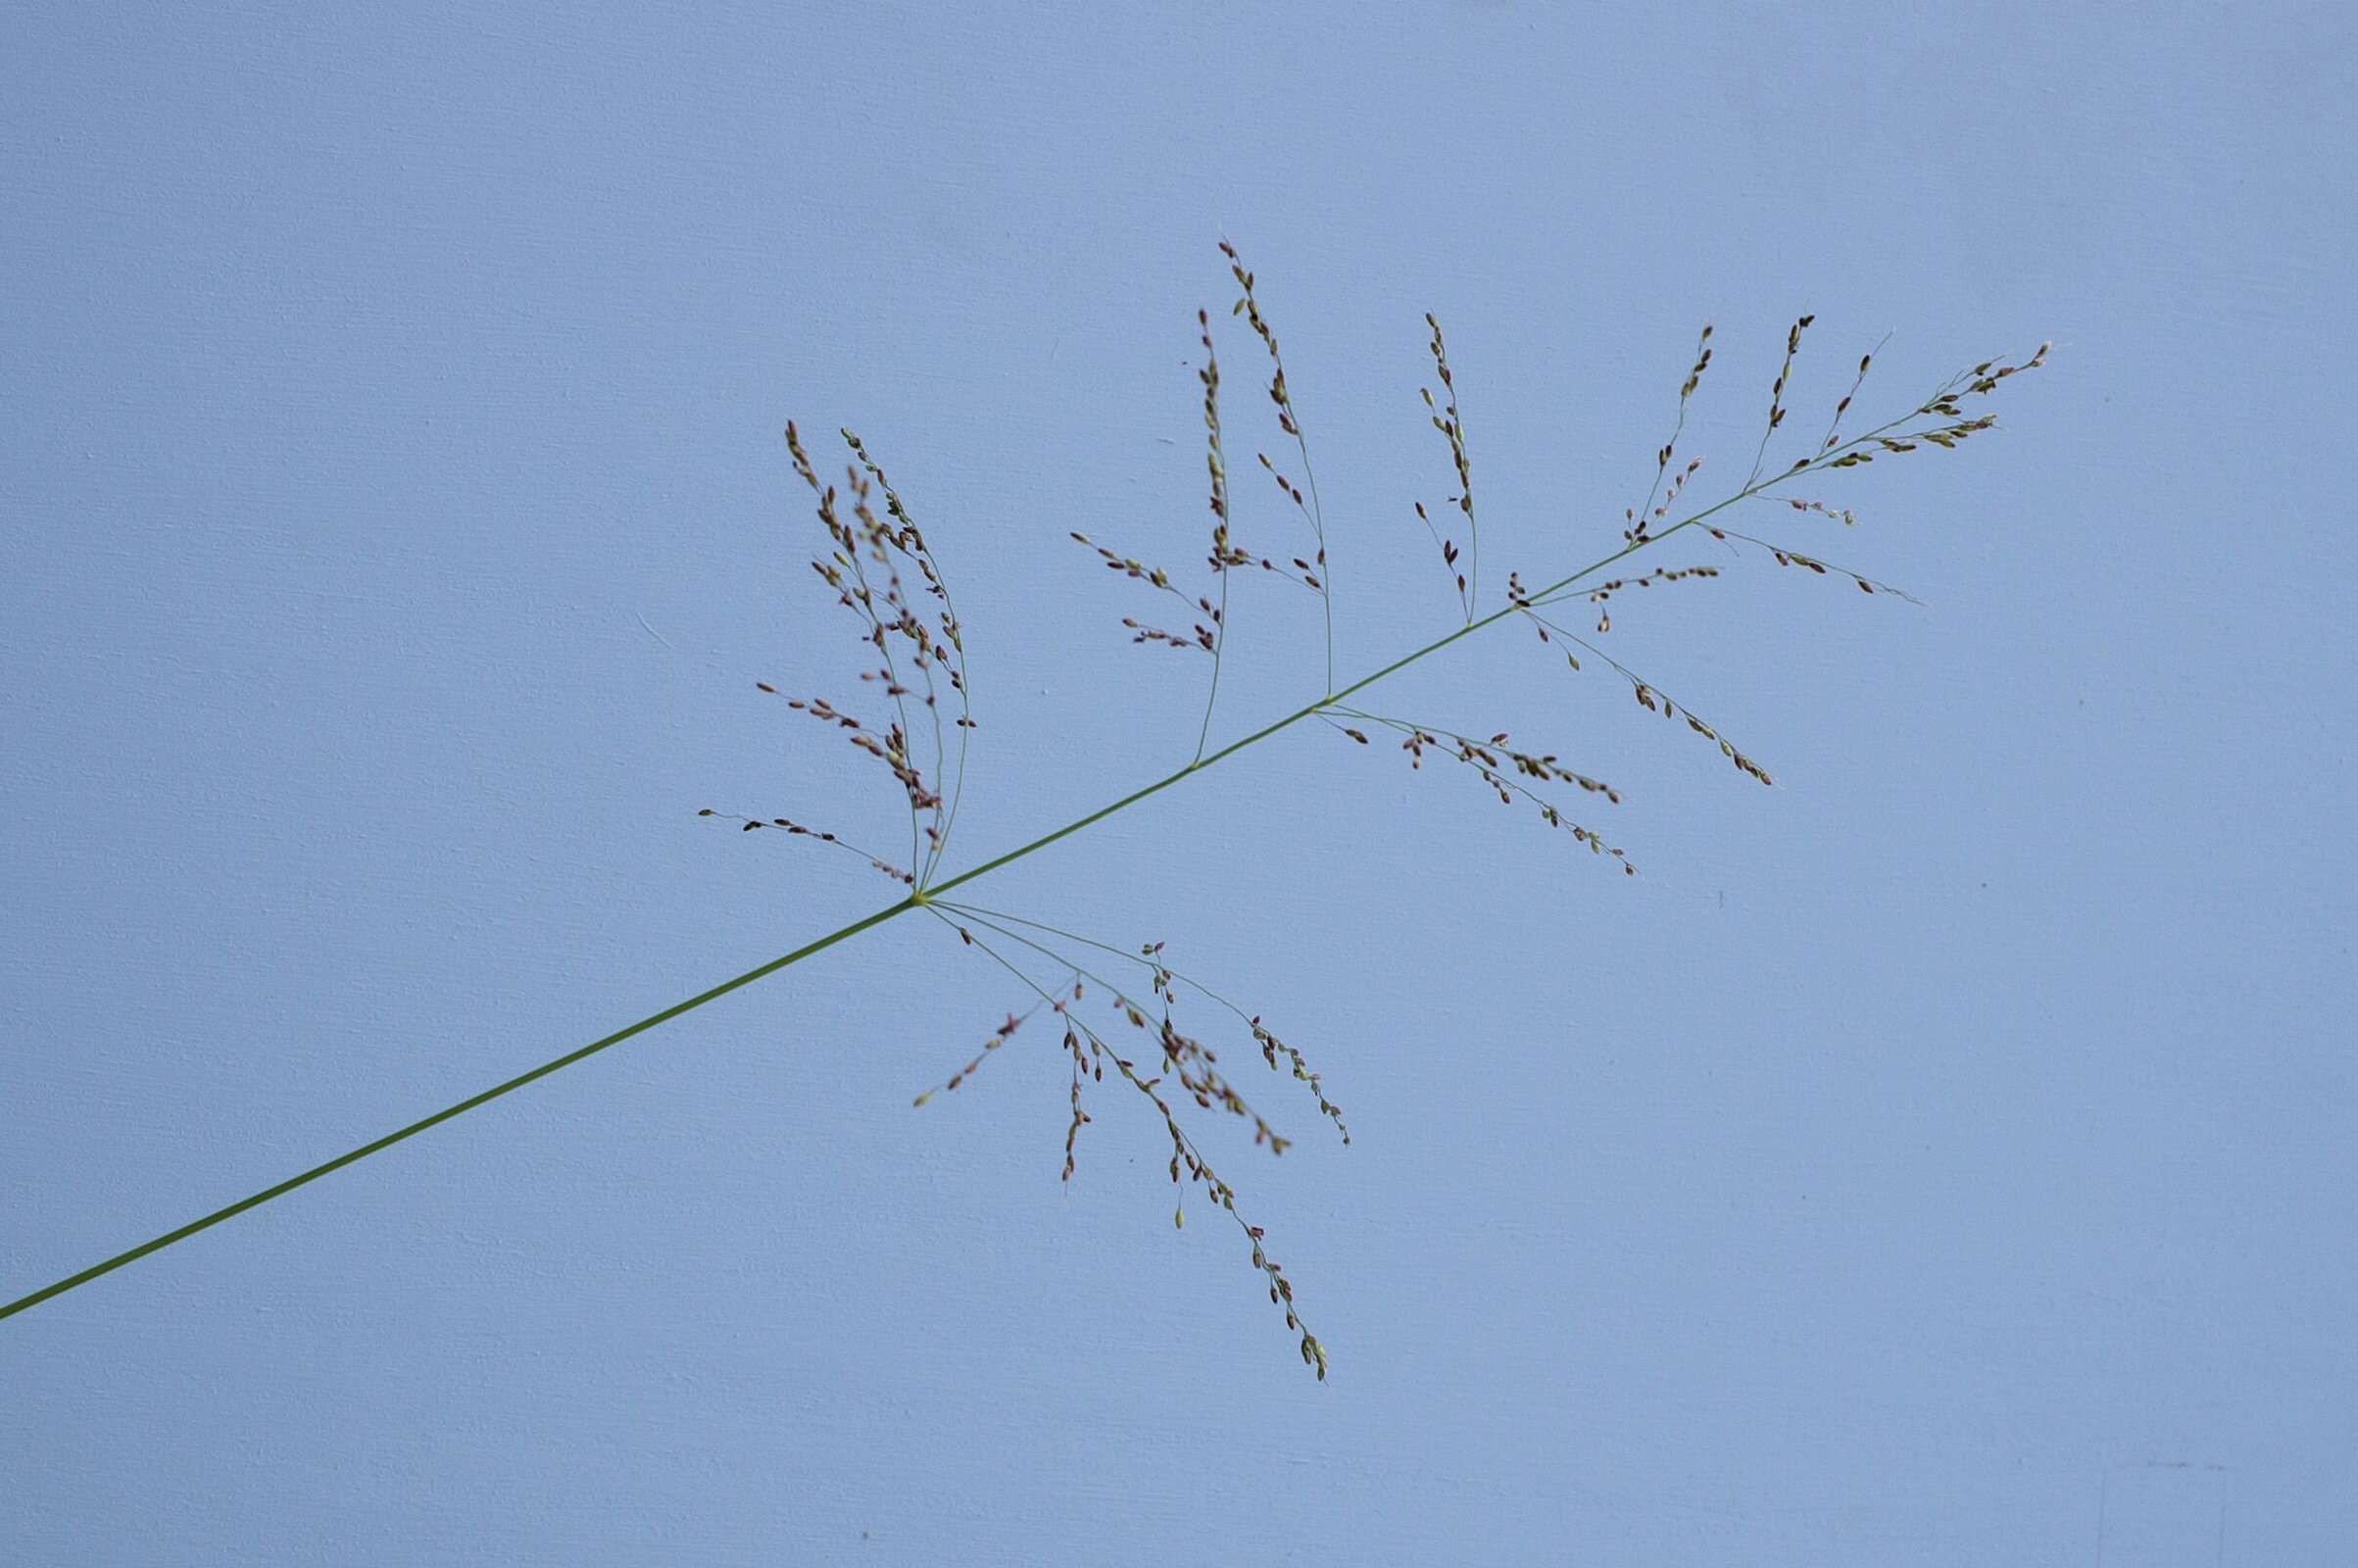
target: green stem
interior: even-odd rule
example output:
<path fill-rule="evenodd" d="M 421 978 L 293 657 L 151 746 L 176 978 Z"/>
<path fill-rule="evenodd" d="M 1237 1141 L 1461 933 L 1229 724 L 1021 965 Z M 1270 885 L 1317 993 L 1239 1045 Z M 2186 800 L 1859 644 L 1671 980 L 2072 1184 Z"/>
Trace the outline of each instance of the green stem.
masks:
<path fill-rule="evenodd" d="M 674 1005 L 279 1183 L 0 1307 L 0 1320 L 13 1316 L 432 1128 L 762 978 L 917 906 L 914 895 Z"/>

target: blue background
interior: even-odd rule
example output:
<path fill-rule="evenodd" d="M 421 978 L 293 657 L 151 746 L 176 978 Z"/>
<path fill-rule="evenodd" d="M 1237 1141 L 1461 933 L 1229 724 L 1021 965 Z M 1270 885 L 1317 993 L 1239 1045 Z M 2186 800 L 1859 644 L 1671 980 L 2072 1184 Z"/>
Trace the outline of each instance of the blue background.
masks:
<path fill-rule="evenodd" d="M 752 686 L 848 693 L 860 651 L 805 565 L 815 531 L 778 431 L 860 428 L 955 574 L 983 718 L 955 861 L 969 865 L 1170 769 L 1193 746 L 1203 667 L 1122 640 L 1146 594 L 1097 568 L 1066 529 L 1192 564 L 1204 532 L 1193 312 L 1233 298 L 1213 240 L 1242 245 L 1284 344 L 1332 524 L 1341 664 L 1356 672 L 1448 627 L 1451 598 L 1408 504 L 1451 489 L 1418 401 L 1428 308 L 1451 334 L 1494 581 L 1593 560 L 1644 488 L 1701 321 L 1721 348 L 1685 438 L 1706 499 L 1743 474 L 1791 318 L 1817 312 L 1791 399 L 1808 430 L 1889 330 L 1861 406 L 1889 413 L 1961 365 L 2057 340 L 2053 366 L 2002 389 L 2003 432 L 1819 485 L 1860 527 L 1762 508 L 1753 527 L 1917 592 L 1923 611 L 1717 550 L 1666 552 L 1729 571 L 1624 607 L 1608 646 L 1763 760 L 1773 791 L 1505 627 L 1387 687 L 1387 710 L 1542 741 L 1626 789 L 1609 824 L 1646 872 L 1623 880 L 1460 777 L 1303 727 L 970 890 L 1123 945 L 1154 938 L 1308 1051 L 1354 1124 L 1350 1150 L 1231 1041 L 1298 1150 L 1274 1166 L 1222 1125 L 1207 1134 L 1335 1358 L 1313 1383 L 1228 1228 L 1171 1224 L 1160 1129 L 1108 1091 L 1060 1189 L 1066 1076 L 1051 1033 L 1029 1030 L 954 1098 L 910 1108 L 1021 997 L 927 921 L 909 919 L 0 1327 L 0 1560 L 12 1562 L 875 1562 L 2346 1563 L 2358 1554 L 2351 801 L 2349 162 L 2358 36 L 2345 7 L 1350 6 L 864 5 L 25 8 L 0 53 L 0 637 L 7 741 L 0 753 L 0 1296 L 13 1297 L 781 953 L 895 896 L 849 858 L 697 818 L 697 808 L 790 814 L 892 843 L 898 808 L 862 760 Z M 1307 599 L 1265 578 L 1238 583 L 1227 733 L 1318 690 Z M 1272 439 L 1252 340 L 1225 333 L 1241 533 L 1295 538 L 1248 455 Z"/>

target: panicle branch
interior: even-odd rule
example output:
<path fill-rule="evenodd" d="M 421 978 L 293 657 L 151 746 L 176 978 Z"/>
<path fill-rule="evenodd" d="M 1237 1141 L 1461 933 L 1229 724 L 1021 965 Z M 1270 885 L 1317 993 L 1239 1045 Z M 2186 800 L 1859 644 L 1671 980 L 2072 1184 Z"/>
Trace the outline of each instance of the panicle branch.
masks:
<path fill-rule="evenodd" d="M 914 886 L 916 881 L 914 873 L 846 842 L 834 833 L 811 828 L 783 817 L 761 819 L 721 812 L 706 808 L 699 810 L 698 816 L 718 818 L 738 822 L 744 831 L 771 828 L 783 830 L 790 836 L 813 838 L 819 842 L 839 847 L 865 859 L 871 867 L 904 885 Z"/>
<path fill-rule="evenodd" d="M 1083 1106 L 1083 1082 L 1103 1083 L 1106 1067 L 1147 1102 L 1160 1121 L 1171 1150 L 1167 1170 L 1175 1188 L 1187 1182 L 1201 1186 L 1215 1208 L 1228 1214 L 1250 1244 L 1252 1259 L 1291 1331 L 1298 1332 L 1302 1358 L 1323 1382 L 1329 1364 L 1324 1347 L 1298 1316 L 1292 1281 L 1264 1246 L 1265 1232 L 1238 1211 L 1236 1191 L 1211 1165 L 1162 1086 L 1173 1078 L 1201 1109 L 1222 1108 L 1253 1122 L 1254 1142 L 1281 1155 L 1290 1142 L 1268 1126 L 1217 1071 L 1212 1050 L 1174 1027 L 1175 975 L 1159 962 L 1161 943 L 1147 944 L 1135 958 L 1150 968 L 1150 1001 L 1137 1000 L 1041 940 L 1026 936 L 978 909 L 945 904 L 931 907 L 934 914 L 1034 992 L 1065 1024 L 1062 1049 L 1070 1063 L 1063 1180 L 1073 1175 L 1078 1130 L 1094 1119 Z M 1150 1077 L 1139 1059 L 1124 1054 L 1076 1010 L 1089 983 L 1106 990 L 1111 1007 L 1135 1029 L 1153 1036 L 1161 1067 Z M 975 935 L 978 927 L 1048 959 L 1073 975 L 1066 995 L 1053 993 L 986 937 Z M 985 1056 L 1022 1021 L 1011 1016 L 984 1053 Z M 1173 1209 L 1174 1228 L 1185 1228 L 1184 1200 Z M 984 1058 L 979 1056 L 945 1086 L 954 1087 Z"/>
<path fill-rule="evenodd" d="M 1277 337 L 1262 312 L 1254 291 L 1255 275 L 1245 268 L 1235 246 L 1224 237 L 1218 245 L 1242 293 L 1231 314 L 1244 315 L 1268 353 L 1273 369 L 1268 393 L 1276 409 L 1281 431 L 1295 440 L 1308 493 L 1306 506 L 1303 492 L 1279 470 L 1265 453 L 1257 455 L 1261 464 L 1311 529 L 1315 543 L 1314 560 L 1295 559 L 1304 584 L 1320 594 L 1325 622 L 1327 690 L 1333 690 L 1335 680 L 1333 609 L 1330 595 L 1326 533 L 1311 462 L 1292 398 Z"/>
<path fill-rule="evenodd" d="M 1717 539 L 1746 543 L 1768 553 L 1779 565 L 1804 568 L 1816 574 L 1839 576 L 1850 581 L 1863 592 L 1887 594 L 1912 604 L 1921 605 L 1921 601 L 1903 590 L 1786 547 L 1743 533 L 1706 523 L 1707 530 Z"/>
<path fill-rule="evenodd" d="M 1002 1047 L 1046 1003 L 1045 999 L 1021 1014 L 1009 1013 L 986 1040 L 980 1052 L 942 1083 L 917 1095 L 912 1102 L 912 1106 L 921 1107 L 939 1094 L 955 1091 L 977 1071 L 985 1060 Z"/>
<path fill-rule="evenodd" d="M 1198 374 L 1204 389 L 1204 412 L 1207 434 L 1206 462 L 1209 474 L 1209 504 L 1214 519 L 1209 564 L 1219 581 L 1219 610 L 1212 617 L 1212 670 L 1195 757 L 1200 761 L 1207 745 L 1209 727 L 1216 703 L 1222 651 L 1225 643 L 1230 566 L 1245 564 L 1231 545 L 1229 497 L 1218 406 L 1219 367 L 1209 331 L 1208 312 L 1199 309 L 1200 338 L 1206 358 Z"/>
<path fill-rule="evenodd" d="M 1768 445 L 1785 418 L 1788 411 L 1783 402 L 1783 397 L 1803 334 L 1814 321 L 1814 316 L 1804 314 L 1789 329 L 1785 355 L 1773 386 L 1769 413 L 1753 464 L 1744 483 L 1747 489 L 1758 479 Z"/>
<path fill-rule="evenodd" d="M 913 871 L 897 873 L 921 886 L 947 847 L 964 778 L 968 731 L 974 728 L 962 632 L 944 575 L 920 526 L 859 436 L 848 428 L 839 432 L 852 455 L 842 489 L 822 482 L 795 424 L 789 421 L 785 437 L 795 470 L 812 492 L 828 548 L 811 567 L 854 616 L 877 665 L 858 672 L 860 680 L 879 686 L 895 717 L 880 729 L 820 697 L 790 699 L 790 707 L 847 731 L 848 742 L 881 762 L 897 782 L 909 813 Z M 935 605 L 925 613 L 912 602 L 901 572 L 909 565 Z M 958 709 L 948 721 L 958 737 L 954 753 L 944 723 L 944 688 Z M 924 723 L 921 731 L 911 725 L 912 701 Z M 871 499 L 881 492 L 886 514 L 878 515 Z M 777 687 L 757 681 L 759 689 L 777 696 Z M 948 796 L 935 781 L 947 778 Z"/>
<path fill-rule="evenodd" d="M 1533 610 L 1526 610 L 1527 617 L 1535 624 L 1544 643 L 1555 636 L 1586 650 L 1609 666 L 1628 683 L 1639 706 L 1669 718 L 1683 718 L 1691 731 L 1715 744 L 1723 756 L 1740 771 L 1767 786 L 1774 782 L 1763 768 L 1729 741 L 1711 724 L 1674 702 L 1655 685 L 1586 639 Z M 1576 673 L 1582 669 L 1578 658 L 1566 651 L 1567 664 Z"/>
<path fill-rule="evenodd" d="M 1339 722 L 1342 717 L 1388 729 L 1404 737 L 1400 746 L 1417 771 L 1428 750 L 1468 766 L 1506 806 L 1521 800 L 1533 805 L 1546 825 L 1570 832 L 1575 842 L 1618 861 L 1626 875 L 1636 873 L 1623 849 L 1607 843 L 1593 830 L 1568 817 L 1556 804 L 1525 784 L 1523 779 L 1571 784 L 1586 792 L 1602 796 L 1610 804 L 1620 804 L 1621 794 L 1612 786 L 1563 765 L 1553 754 L 1540 756 L 1513 748 L 1505 731 L 1482 741 L 1450 730 L 1336 704 L 1322 710 L 1321 716 L 1347 737 L 1363 746 L 1371 743 L 1362 729 Z"/>
<path fill-rule="evenodd" d="M 1470 625 L 1475 617 L 1479 587 L 1479 542 L 1463 425 L 1442 327 L 1432 313 L 1424 317 L 1431 333 L 1429 348 L 1443 391 L 1438 401 L 1430 388 L 1419 388 L 1433 426 L 1443 434 L 1449 447 L 1459 492 L 1448 500 L 1461 513 L 1467 535 L 1466 565 L 1459 570 L 1459 553 L 1453 540 L 1441 534 L 1421 503 L 1415 505 L 1416 513 L 1440 543 L 1445 565 L 1452 574 L 1465 619 Z"/>
<path fill-rule="evenodd" d="M 1644 504 L 1625 513 L 1624 540 L 1636 545 L 1646 539 L 1649 523 L 1661 517 L 1654 508 L 1686 421 L 1688 406 L 1714 355 L 1709 343 L 1715 328 L 1706 322 L 1698 334 L 1696 358 L 1680 389 L 1676 421 L 1670 438 L 1657 452 L 1657 469 Z M 1673 495 L 1697 465 L 1692 464 L 1673 480 Z"/>

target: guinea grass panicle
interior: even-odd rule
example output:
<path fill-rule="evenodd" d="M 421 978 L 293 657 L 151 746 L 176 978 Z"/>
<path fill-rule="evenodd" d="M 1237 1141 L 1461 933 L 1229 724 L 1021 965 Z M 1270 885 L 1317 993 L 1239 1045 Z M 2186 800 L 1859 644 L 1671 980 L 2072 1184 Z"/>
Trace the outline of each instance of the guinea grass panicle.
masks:
<path fill-rule="evenodd" d="M 1416 502 L 1457 594 L 1458 623 L 1347 683 L 1336 676 L 1331 539 L 1278 338 L 1236 246 L 1219 245 L 1239 296 L 1233 306 L 1269 358 L 1269 400 L 1292 458 L 1254 454 L 1306 536 L 1303 554 L 1251 550 L 1237 540 L 1210 311 L 1198 311 L 1212 581 L 1190 587 L 1167 569 L 1072 532 L 1109 570 L 1184 607 L 1184 631 L 1121 617 L 1132 642 L 1210 656 L 1194 754 L 1184 765 L 1026 843 L 949 873 L 974 718 L 965 639 L 940 560 L 897 489 L 857 433 L 840 431 L 848 456 L 840 482 L 826 481 L 793 422 L 784 431 L 790 465 L 811 495 L 823 539 L 811 566 L 848 615 L 862 651 L 857 681 L 873 696 L 859 706 L 754 683 L 838 737 L 887 773 L 910 831 L 907 863 L 783 814 L 698 813 L 784 839 L 807 839 L 858 857 L 904 891 L 899 901 L 651 1016 L 0 1307 L 0 1320 L 25 1311 L 912 911 L 922 911 L 1019 989 L 1020 1004 L 915 1104 L 952 1097 L 1045 1013 L 1056 1020 L 1069 1096 L 1061 1176 L 1072 1180 L 1095 1096 L 1109 1083 L 1162 1130 L 1180 1228 L 1190 1188 L 1233 1222 L 1304 1361 L 1323 1381 L 1330 1354 L 1300 1314 L 1294 1285 L 1204 1152 L 1196 1122 L 1225 1118 L 1250 1128 L 1254 1146 L 1282 1157 L 1295 1140 L 1252 1102 L 1194 1009 L 1256 1048 L 1267 1070 L 1298 1082 L 1345 1145 L 1351 1135 L 1321 1075 L 1254 1012 L 1171 965 L 1160 942 L 1121 943 L 950 895 L 1313 718 L 1362 749 L 1382 734 L 1419 770 L 1427 754 L 1458 764 L 1507 807 L 1527 807 L 1597 859 L 1635 875 L 1626 852 L 1569 814 L 1558 797 L 1567 789 L 1609 810 L 1622 792 L 1551 752 L 1516 745 L 1508 734 L 1404 716 L 1354 699 L 1387 678 L 1506 619 L 1521 620 L 1579 676 L 1584 652 L 1627 685 L 1637 705 L 1712 743 L 1738 770 L 1767 786 L 1770 774 L 1709 722 L 1597 644 L 1613 630 L 1611 608 L 1674 585 L 1726 579 L 1732 567 L 1666 563 L 1601 575 L 1695 527 L 1734 553 L 1905 600 L 1901 591 L 1802 549 L 1730 526 L 1735 508 L 1765 504 L 1856 526 L 1853 511 L 1785 487 L 1926 448 L 1951 450 L 1996 422 L 1965 405 L 2046 361 L 2048 344 L 2018 363 L 1983 362 L 1945 381 L 1921 403 L 1854 437 L 1840 433 L 1875 361 L 1865 354 L 1815 449 L 1775 469 L 1769 457 L 1791 409 L 1786 397 L 1812 315 L 1789 327 L 1764 427 L 1744 483 L 1707 506 L 1686 500 L 1703 460 L 1675 465 L 1691 407 L 1714 359 L 1713 327 L 1702 328 L 1644 502 L 1623 513 L 1619 546 L 1534 588 L 1510 570 L 1500 604 L 1484 598 L 1472 476 L 1454 373 L 1439 318 L 1425 317 L 1439 391 L 1421 389 L 1431 423 L 1445 436 L 1457 488 L 1447 529 Z M 1318 598 L 1326 653 L 1315 695 L 1223 744 L 1214 737 L 1237 571 L 1284 579 Z M 1563 610 L 1578 604 L 1597 615 L 1590 635 L 1564 624 Z"/>

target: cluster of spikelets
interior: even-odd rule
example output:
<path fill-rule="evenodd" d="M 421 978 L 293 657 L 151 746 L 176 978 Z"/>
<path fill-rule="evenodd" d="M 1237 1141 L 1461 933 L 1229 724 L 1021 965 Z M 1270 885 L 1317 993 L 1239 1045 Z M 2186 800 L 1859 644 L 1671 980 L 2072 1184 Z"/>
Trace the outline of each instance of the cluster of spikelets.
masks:
<path fill-rule="evenodd" d="M 860 638 L 877 663 L 859 672 L 860 680 L 880 686 L 893 713 L 881 725 L 860 720 L 822 697 L 788 699 L 789 707 L 834 728 L 891 773 L 909 808 L 911 837 L 909 868 L 786 818 L 730 817 L 748 831 L 768 826 L 851 850 L 901 884 L 919 887 L 937 866 L 955 822 L 972 718 L 961 629 L 942 572 L 920 529 L 887 477 L 853 431 L 841 432 L 851 456 L 843 490 L 821 481 L 794 423 L 784 433 L 794 467 L 813 494 L 830 549 L 811 567 L 858 622 Z M 901 572 L 912 566 L 933 605 L 922 611 L 911 602 Z M 958 705 L 948 723 L 958 737 L 955 757 L 944 728 L 945 697 Z M 871 499 L 880 490 L 887 510 L 879 517 Z M 783 696 L 774 685 L 757 682 L 762 693 Z"/>
<path fill-rule="evenodd" d="M 1210 1203 L 1240 1229 L 1289 1328 L 1300 1335 L 1302 1358 L 1325 1378 L 1327 1351 L 1295 1311 L 1293 1283 L 1264 1246 L 1265 1232 L 1238 1211 L 1236 1189 L 1214 1169 L 1181 1117 L 1182 1105 L 1225 1113 L 1251 1123 L 1254 1145 L 1281 1156 L 1294 1142 L 1264 1118 L 1223 1070 L 1215 1048 L 1177 1026 L 1181 986 L 1234 1017 L 1259 1046 L 1266 1066 L 1300 1080 L 1346 1145 L 1351 1140 L 1343 1114 L 1302 1054 L 1227 998 L 1167 965 L 1160 941 L 1127 951 L 1050 925 L 975 905 L 941 898 L 926 906 L 967 943 L 1016 978 L 1036 998 L 1024 1013 L 1010 1014 L 955 1073 L 915 1098 L 916 1106 L 959 1088 L 1025 1023 L 1045 1008 L 1060 1026 L 1061 1048 L 1071 1066 L 1062 1179 L 1075 1175 L 1080 1130 L 1095 1119 L 1084 1103 L 1084 1089 L 1104 1084 L 1109 1067 L 1117 1083 L 1145 1099 L 1171 1146 L 1167 1169 L 1171 1183 L 1200 1185 Z M 1109 957 L 1141 976 L 1127 986 L 1105 975 Z M 1104 1015 L 1095 1023 L 1082 1010 L 1094 988 Z M 1185 1227 L 1184 1199 L 1173 1209 L 1174 1226 Z M 1042 967 L 1062 978 L 1052 984 L 1036 977 Z"/>
<path fill-rule="evenodd" d="M 1703 327 L 1645 501 L 1624 511 L 1620 548 L 1586 568 L 1537 589 L 1510 571 L 1502 605 L 1485 604 L 1467 438 L 1441 323 L 1426 317 L 1438 388 L 1422 391 L 1432 424 L 1444 438 L 1456 490 L 1436 514 L 1414 503 L 1455 593 L 1462 623 L 1448 635 L 1350 686 L 1336 682 L 1327 531 L 1277 337 L 1236 249 L 1222 241 L 1242 316 L 1269 359 L 1268 394 L 1292 457 L 1254 454 L 1302 534 L 1299 551 L 1252 549 L 1237 539 L 1222 424 L 1220 372 L 1208 312 L 1198 312 L 1208 499 L 1207 583 L 1191 590 L 1171 570 L 1074 532 L 1106 568 L 1185 607 L 1181 629 L 1123 617 L 1134 642 L 1208 656 L 1209 681 L 1194 760 L 1156 788 L 1313 715 L 1359 746 L 1393 736 L 1413 769 L 1430 754 L 1464 766 L 1506 806 L 1522 806 L 1633 875 L 1625 853 L 1568 814 L 1550 792 L 1565 786 L 1609 807 L 1622 799 L 1615 788 L 1548 754 L 1355 705 L 1347 700 L 1378 679 L 1495 620 L 1523 619 L 1578 672 L 1585 652 L 1626 682 L 1637 703 L 1714 744 L 1736 768 L 1767 785 L 1771 775 L 1706 721 L 1591 640 L 1611 631 L 1610 602 L 1637 592 L 1722 576 L 1720 566 L 1685 564 L 1592 582 L 1588 578 L 1693 526 L 1785 565 L 1847 580 L 1868 594 L 1899 591 L 1796 549 L 1736 530 L 1720 515 L 1744 502 L 1775 503 L 1854 525 L 1854 514 L 1822 501 L 1770 493 L 1790 481 L 1929 447 L 1949 449 L 1993 425 L 1992 416 L 1966 414 L 1963 403 L 2046 361 L 2047 344 L 2017 366 L 1986 362 L 1951 379 L 1908 413 L 1849 438 L 1841 429 L 1874 362 L 1870 352 L 1811 451 L 1773 474 L 1763 465 L 1790 412 L 1785 392 L 1812 316 L 1792 324 L 1753 466 L 1737 492 L 1681 515 L 1685 493 L 1703 460 L 1678 461 L 1689 406 L 1713 363 L 1712 327 Z M 956 1092 L 1043 1012 L 1056 1025 L 1071 1076 L 1062 1177 L 1074 1176 L 1091 1092 L 1112 1080 L 1141 1099 L 1168 1137 L 1170 1181 L 1197 1187 L 1238 1226 L 1306 1362 L 1324 1379 L 1328 1352 L 1296 1312 L 1293 1284 L 1237 1206 L 1237 1190 L 1211 1166 L 1184 1114 L 1188 1107 L 1249 1123 L 1255 1145 L 1281 1155 L 1293 1143 L 1252 1104 L 1211 1045 L 1178 1026 L 1181 990 L 1222 1011 L 1257 1045 L 1266 1067 L 1299 1081 L 1348 1144 L 1345 1120 L 1304 1056 L 1245 1008 L 1168 965 L 1161 943 L 1119 946 L 989 906 L 932 894 L 955 826 L 971 718 L 962 635 L 940 568 L 919 527 L 857 435 L 841 432 L 850 456 L 841 487 L 823 481 L 792 424 L 785 434 L 795 469 L 813 494 L 827 548 L 811 566 L 854 618 L 888 714 L 863 719 L 815 695 L 788 700 L 887 770 L 909 814 L 910 850 L 907 865 L 783 816 L 726 818 L 847 849 L 906 888 L 920 906 L 1021 984 L 1029 1004 L 993 1028 L 969 1059 L 914 1102 Z M 1325 687 L 1307 707 L 1206 759 L 1228 628 L 1229 580 L 1239 570 L 1281 577 L 1317 597 L 1326 631 Z M 1597 612 L 1594 633 L 1582 636 L 1551 612 L 1578 601 Z M 903 574 L 913 575 L 927 604 L 912 602 Z"/>

